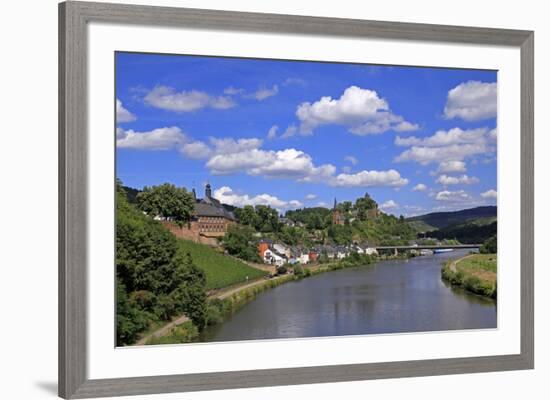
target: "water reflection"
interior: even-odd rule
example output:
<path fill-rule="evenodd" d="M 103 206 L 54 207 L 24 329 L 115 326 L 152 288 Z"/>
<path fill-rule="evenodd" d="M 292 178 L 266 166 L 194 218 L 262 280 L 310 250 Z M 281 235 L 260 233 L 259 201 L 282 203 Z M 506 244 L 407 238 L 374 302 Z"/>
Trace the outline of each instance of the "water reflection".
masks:
<path fill-rule="evenodd" d="M 440 267 L 446 259 L 463 255 L 466 251 L 455 252 L 415 258 L 408 260 L 385 261 L 376 265 L 342 270 L 326 273 L 280 286 L 261 294 L 222 324 L 208 329 L 204 336 L 204 341 L 221 341 L 349 335 L 359 334 L 408 332 L 467 329 L 496 328 L 496 302 L 448 286 L 440 279 Z"/>

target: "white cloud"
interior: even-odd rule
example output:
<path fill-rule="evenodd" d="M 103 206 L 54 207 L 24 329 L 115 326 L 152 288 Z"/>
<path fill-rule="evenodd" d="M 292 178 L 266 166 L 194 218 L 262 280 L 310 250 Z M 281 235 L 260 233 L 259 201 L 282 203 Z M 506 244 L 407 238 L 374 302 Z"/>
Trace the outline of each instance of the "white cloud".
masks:
<path fill-rule="evenodd" d="M 138 132 L 131 130 L 127 130 L 117 129 L 117 147 L 124 148 L 146 150 L 167 150 L 172 149 L 185 143 L 187 139 L 184 133 L 177 127 L 168 127 L 164 128 L 160 128 L 145 132 Z"/>
<path fill-rule="evenodd" d="M 240 88 L 236 88 L 232 86 L 227 87 L 229 88 L 224 89 L 224 94 L 229 95 L 239 95 L 244 93 L 245 91 L 244 89 Z"/>
<path fill-rule="evenodd" d="M 426 184 L 420 183 L 416 185 L 411 189 L 414 191 L 423 191 L 427 190 L 427 186 L 425 185 Z"/>
<path fill-rule="evenodd" d="M 485 192 L 481 193 L 481 197 L 486 199 L 488 198 L 492 198 L 496 199 L 497 197 L 497 191 L 493 189 L 491 189 Z"/>
<path fill-rule="evenodd" d="M 352 168 L 351 167 L 346 165 L 347 166 L 342 166 L 341 169 L 342 172 L 348 173 L 352 172 Z"/>
<path fill-rule="evenodd" d="M 435 199 L 439 201 L 452 202 L 462 202 L 469 201 L 472 199 L 470 195 L 468 193 L 463 190 L 453 191 L 444 190 L 439 192 L 435 195 Z"/>
<path fill-rule="evenodd" d="M 389 200 L 387 201 L 386 201 L 380 205 L 380 209 L 385 210 L 394 209 L 399 207 L 399 205 L 393 200 Z"/>
<path fill-rule="evenodd" d="M 211 156 L 212 152 L 211 148 L 205 143 L 201 141 L 197 141 L 193 142 L 187 143 L 180 148 L 180 152 L 186 157 L 192 159 L 207 159 Z"/>
<path fill-rule="evenodd" d="M 467 121 L 474 121 L 496 117 L 497 113 L 497 83 L 486 83 L 478 81 L 468 81 L 457 86 L 448 92 L 447 101 L 444 111 L 445 118 L 460 118 Z"/>
<path fill-rule="evenodd" d="M 249 150 L 258 149 L 262 144 L 262 140 L 257 138 L 243 138 L 239 139 L 227 138 L 210 138 L 210 143 L 213 145 L 215 154 L 230 154 L 244 152 Z"/>
<path fill-rule="evenodd" d="M 444 185 L 470 184 L 474 184 L 479 183 L 479 179 L 476 177 L 472 177 L 465 175 L 460 176 L 456 177 L 454 176 L 450 176 L 443 174 L 437 179 L 437 183 Z"/>
<path fill-rule="evenodd" d="M 223 96 L 212 96 L 204 92 L 194 90 L 177 92 L 174 88 L 163 86 L 157 86 L 144 96 L 144 101 L 151 106 L 171 111 L 182 112 L 189 112 L 208 107 L 218 109 L 227 109 L 236 106 L 236 104 L 231 97 Z"/>
<path fill-rule="evenodd" d="M 298 208 L 302 207 L 302 203 L 297 200 L 292 200 L 288 201 L 282 200 L 272 195 L 266 193 L 253 196 L 246 194 L 240 194 L 234 191 L 229 186 L 224 186 L 214 191 L 213 197 L 225 204 L 241 207 L 248 205 L 267 205 L 279 210 L 281 209 Z"/>
<path fill-rule="evenodd" d="M 343 159 L 346 161 L 347 161 L 353 165 L 356 165 L 358 162 L 357 158 L 353 156 L 347 156 Z"/>
<path fill-rule="evenodd" d="M 131 122 L 136 120 L 136 116 L 129 111 L 125 108 L 123 107 L 122 102 L 118 99 L 116 99 L 116 122 L 119 123 Z"/>
<path fill-rule="evenodd" d="M 295 125 L 291 125 L 287 127 L 285 131 L 281 136 L 281 138 L 288 138 L 294 136 L 298 133 L 298 130 L 296 126 Z"/>
<path fill-rule="evenodd" d="M 466 166 L 465 162 L 461 161 L 452 160 L 450 161 L 444 161 L 440 163 L 438 168 L 436 172 L 439 173 L 466 172 Z"/>
<path fill-rule="evenodd" d="M 270 88 L 266 87 L 262 87 L 250 94 L 245 96 L 245 97 L 249 98 L 253 98 L 259 101 L 261 101 L 273 96 L 277 95 L 279 91 L 278 85 L 274 85 Z"/>
<path fill-rule="evenodd" d="M 350 174 L 342 173 L 338 175 L 329 183 L 334 186 L 349 187 L 361 187 L 384 186 L 397 187 L 406 185 L 409 181 L 406 179 L 401 177 L 400 173 L 395 170 L 391 169 L 386 171 L 375 171 L 377 170 L 368 171 L 364 170 L 354 174 Z"/>
<path fill-rule="evenodd" d="M 276 138 L 277 136 L 278 127 L 277 125 L 273 125 L 269 130 L 267 136 L 268 139 L 271 140 Z"/>
<path fill-rule="evenodd" d="M 323 207 L 328 208 L 329 206 L 329 204 L 323 201 L 319 202 L 317 204 L 318 207 Z"/>
<path fill-rule="evenodd" d="M 306 200 L 313 200 L 317 198 L 317 195 L 315 194 L 307 194 L 305 197 Z"/>
<path fill-rule="evenodd" d="M 435 162 L 440 163 L 454 161 L 462 161 L 466 158 L 482 154 L 494 153 L 495 148 L 488 129 L 483 128 L 468 130 L 463 130 L 459 128 L 454 128 L 448 131 L 438 131 L 432 136 L 422 138 L 418 138 L 413 136 L 405 138 L 396 137 L 395 142 L 396 146 L 412 146 L 410 149 L 406 150 L 395 158 L 395 162 L 414 161 L 424 165 Z"/>
<path fill-rule="evenodd" d="M 418 124 L 414 124 L 407 121 L 403 121 L 395 125 L 392 129 L 396 132 L 404 132 L 415 131 L 419 129 L 419 125 Z"/>
<path fill-rule="evenodd" d="M 213 174 L 228 174 L 240 172 L 245 172 L 250 175 L 277 178 L 290 178 L 305 182 L 315 182 L 330 178 L 335 172 L 336 168 L 329 164 L 319 166 L 315 166 L 311 157 L 307 154 L 303 152 L 292 148 L 279 151 L 270 151 L 253 148 L 237 152 L 229 153 L 217 154 L 210 158 L 206 165 L 210 169 Z"/>
<path fill-rule="evenodd" d="M 391 130 L 413 130 L 419 128 L 415 125 L 404 121 L 403 117 L 393 114 L 390 110 L 387 101 L 379 97 L 375 91 L 354 86 L 350 86 L 344 92 L 339 99 L 334 99 L 328 95 L 313 103 L 305 102 L 298 106 L 296 114 L 301 123 L 300 132 L 305 135 L 312 134 L 314 129 L 322 125 L 333 124 L 347 126 L 350 132 L 358 135 L 379 134 Z"/>

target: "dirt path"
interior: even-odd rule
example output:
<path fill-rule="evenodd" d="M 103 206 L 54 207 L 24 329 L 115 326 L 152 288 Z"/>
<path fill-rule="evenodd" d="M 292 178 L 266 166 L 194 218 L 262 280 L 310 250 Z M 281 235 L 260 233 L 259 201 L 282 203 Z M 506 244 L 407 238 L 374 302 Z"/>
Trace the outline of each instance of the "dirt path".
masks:
<path fill-rule="evenodd" d="M 226 290 L 222 290 L 211 296 L 211 298 L 217 298 L 222 300 L 227 298 L 236 293 L 244 289 L 247 289 L 264 283 L 267 280 L 262 278 L 252 282 L 243 284 L 235 287 L 235 286 L 230 288 Z M 269 280 L 277 280 L 287 275 L 282 275 L 282 276 L 274 277 Z"/>
<path fill-rule="evenodd" d="M 171 329 L 186 322 L 191 320 L 185 315 L 181 315 L 176 319 L 167 324 L 150 334 L 140 339 L 135 345 L 144 345 L 152 338 L 156 338 L 164 336 L 169 333 Z M 241 284 L 237 286 L 233 286 L 225 290 L 221 290 L 207 297 L 210 299 L 214 299 L 215 298 L 223 300 L 242 290 L 250 288 L 261 284 L 265 282 L 265 279 L 262 278 L 248 283 Z M 277 280 L 286 275 L 282 275 L 284 276 L 271 278 L 271 280 Z"/>
<path fill-rule="evenodd" d="M 156 338 L 164 336 L 169 333 L 171 329 L 186 322 L 191 320 L 185 315 L 181 315 L 181 316 L 169 323 L 152 333 L 140 339 L 135 345 L 144 345 L 152 338 Z"/>
<path fill-rule="evenodd" d="M 452 261 L 449 267 L 450 268 L 452 272 L 456 273 L 456 267 L 458 263 L 462 261 L 475 255 L 476 254 L 470 254 L 468 255 L 463 257 L 459 259 Z"/>

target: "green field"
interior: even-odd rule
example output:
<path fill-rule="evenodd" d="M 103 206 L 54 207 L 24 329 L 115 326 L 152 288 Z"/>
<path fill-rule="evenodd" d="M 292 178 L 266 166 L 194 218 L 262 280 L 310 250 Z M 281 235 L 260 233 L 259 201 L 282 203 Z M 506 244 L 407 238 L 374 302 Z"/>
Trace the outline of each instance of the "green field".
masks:
<path fill-rule="evenodd" d="M 208 246 L 179 239 L 178 243 L 181 250 L 190 253 L 195 264 L 200 268 L 205 271 L 207 282 L 207 290 L 216 289 L 228 286 L 245 281 L 247 276 L 249 280 L 264 276 L 265 272 L 249 266 L 227 255 L 225 255 Z"/>
<path fill-rule="evenodd" d="M 497 256 L 494 254 L 475 254 L 456 261 L 451 260 L 446 263 L 442 269 L 442 278 L 454 285 L 459 286 L 471 292 L 487 297 L 496 298 L 497 294 Z"/>
<path fill-rule="evenodd" d="M 469 273 L 480 275 L 485 275 L 489 279 L 496 280 L 497 264 L 497 259 L 496 255 L 492 254 L 477 254 L 470 257 L 465 258 L 458 262 L 456 267 L 458 271 L 471 272 Z"/>

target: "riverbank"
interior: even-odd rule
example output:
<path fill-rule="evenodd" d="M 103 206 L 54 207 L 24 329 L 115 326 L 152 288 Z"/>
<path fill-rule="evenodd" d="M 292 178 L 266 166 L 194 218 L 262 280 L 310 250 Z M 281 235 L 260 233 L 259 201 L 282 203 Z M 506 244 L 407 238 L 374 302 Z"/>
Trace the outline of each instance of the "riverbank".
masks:
<path fill-rule="evenodd" d="M 382 261 L 405 259 L 410 258 L 406 252 L 396 255 L 386 255 L 374 256 L 355 254 L 341 260 L 325 263 L 319 263 L 308 266 L 297 265 L 288 273 L 279 275 L 269 278 L 257 278 L 253 281 L 229 286 L 215 290 L 210 291 L 208 298 L 207 319 L 207 329 L 222 323 L 241 308 L 253 300 L 261 293 L 289 282 L 305 279 L 322 273 L 361 266 L 365 266 Z M 188 343 L 201 341 L 201 335 L 196 327 L 182 316 L 175 321 L 183 321 L 179 324 L 172 322 L 142 338 L 136 345 L 148 345 L 178 343 Z"/>
<path fill-rule="evenodd" d="M 462 288 L 469 292 L 482 296 L 494 299 L 497 297 L 497 258 L 496 254 L 471 254 L 456 260 L 450 260 L 445 263 L 441 270 L 441 276 L 443 280 L 454 286 Z"/>

